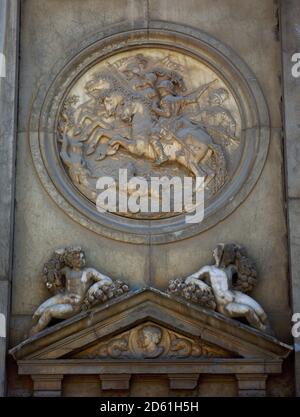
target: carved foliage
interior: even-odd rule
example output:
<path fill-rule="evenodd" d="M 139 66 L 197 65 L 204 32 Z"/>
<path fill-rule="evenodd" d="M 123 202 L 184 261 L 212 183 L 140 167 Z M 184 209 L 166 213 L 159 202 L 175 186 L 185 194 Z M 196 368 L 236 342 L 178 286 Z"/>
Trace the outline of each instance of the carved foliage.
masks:
<path fill-rule="evenodd" d="M 232 357 L 233 354 L 221 348 L 208 343 L 199 338 L 190 338 L 151 322 L 147 322 L 140 325 L 111 339 L 99 343 L 82 352 L 77 353 L 74 358 L 88 358 L 93 359 L 97 358 L 106 359 L 153 359 L 157 358 L 176 359 L 186 359 L 212 357 Z"/>
<path fill-rule="evenodd" d="M 181 297 L 198 304 L 204 307 L 214 310 L 216 309 L 216 304 L 214 294 L 210 288 L 209 291 L 205 292 L 201 289 L 197 287 L 193 284 L 187 284 L 183 278 L 179 278 L 172 280 L 170 280 L 169 285 L 167 289 L 167 293 Z"/>

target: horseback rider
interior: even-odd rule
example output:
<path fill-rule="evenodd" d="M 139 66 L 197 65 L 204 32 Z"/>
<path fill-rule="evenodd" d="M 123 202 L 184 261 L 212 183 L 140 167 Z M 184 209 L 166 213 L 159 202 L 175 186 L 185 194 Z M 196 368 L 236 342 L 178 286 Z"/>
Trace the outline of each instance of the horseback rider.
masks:
<path fill-rule="evenodd" d="M 154 127 L 150 136 L 149 141 L 156 154 L 157 158 L 155 162 L 156 165 L 161 165 L 169 159 L 164 152 L 163 145 L 162 147 L 161 139 L 163 135 L 164 130 L 164 126 L 166 122 L 172 115 L 172 111 L 171 106 L 167 105 L 166 101 L 164 101 L 164 97 L 170 96 L 174 97 L 175 93 L 175 88 L 173 83 L 169 80 L 163 80 L 158 84 L 156 88 L 159 93 L 160 97 L 159 107 L 156 105 L 153 106 L 152 110 L 156 116 L 159 116 L 159 119 L 157 123 Z"/>
<path fill-rule="evenodd" d="M 156 88 L 160 97 L 159 106 L 155 105 L 151 108 L 154 114 L 160 118 L 152 130 L 152 132 L 149 141 L 155 152 L 157 157 L 155 164 L 159 165 L 169 160 L 168 157 L 165 155 L 161 140 L 166 130 L 171 132 L 176 135 L 177 126 L 179 122 L 183 123 L 186 127 L 190 124 L 189 120 L 184 120 L 187 118 L 181 118 L 180 122 L 178 119 L 184 106 L 196 102 L 200 96 L 208 87 L 208 85 L 202 86 L 192 93 L 185 95 L 177 95 L 175 84 L 170 80 L 164 79 L 157 84 Z"/>

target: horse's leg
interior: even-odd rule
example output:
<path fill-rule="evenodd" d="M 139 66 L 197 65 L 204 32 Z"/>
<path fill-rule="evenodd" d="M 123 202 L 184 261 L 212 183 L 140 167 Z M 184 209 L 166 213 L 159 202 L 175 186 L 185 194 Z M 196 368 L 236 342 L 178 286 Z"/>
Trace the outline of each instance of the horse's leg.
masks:
<path fill-rule="evenodd" d="M 107 136 L 107 132 L 102 128 L 98 127 L 96 127 L 91 136 L 91 140 L 89 142 L 88 147 L 86 151 L 86 155 L 90 155 L 94 153 L 101 138 L 102 138 L 104 131 Z"/>
<path fill-rule="evenodd" d="M 209 148 L 203 157 L 199 162 L 201 165 L 202 169 L 206 172 L 207 176 L 211 177 L 211 179 L 213 179 L 215 175 L 215 172 L 209 167 L 207 163 L 211 157 L 213 153 L 213 150 Z"/>
<path fill-rule="evenodd" d="M 199 191 L 203 188 L 205 182 L 205 186 L 209 189 L 209 184 L 215 176 L 215 173 L 210 174 L 203 169 L 203 167 L 200 167 L 198 163 L 196 161 L 192 162 L 190 161 L 189 165 L 187 166 L 195 176 L 196 178 L 199 177 L 205 178 L 203 180 L 203 185 L 199 184 L 198 185 L 195 190 L 196 191 L 194 192 Z"/>
<path fill-rule="evenodd" d="M 110 130 L 107 128 L 105 128 L 101 122 L 102 121 L 97 121 L 90 124 L 83 128 L 81 132 L 79 137 L 77 139 L 78 141 L 83 142 L 90 142 L 90 140 L 89 140 L 94 131 L 97 129 L 103 130 L 103 132 L 107 132 L 107 134 Z"/>
<path fill-rule="evenodd" d="M 207 175 L 205 171 L 201 169 L 197 163 L 198 162 L 191 162 L 191 160 L 188 166 L 187 166 L 191 171 L 194 174 L 195 178 L 203 178 L 203 185 L 207 177 Z M 203 187 L 200 182 L 196 188 L 195 191 L 198 191 L 202 189 Z"/>
<path fill-rule="evenodd" d="M 205 165 L 201 163 L 201 169 L 204 174 L 206 183 L 206 186 L 208 186 L 210 182 L 214 179 L 215 175 L 216 175 L 214 171 Z"/>
<path fill-rule="evenodd" d="M 203 169 L 200 168 L 196 162 L 190 162 L 189 167 L 192 172 L 193 173 L 195 177 L 202 177 L 206 178 L 207 174 L 206 173 Z"/>
<path fill-rule="evenodd" d="M 109 145 L 112 146 L 119 145 L 124 148 L 127 149 L 128 149 L 129 146 L 134 144 L 136 142 L 134 141 L 126 138 L 118 134 L 114 136 L 113 136 L 111 140 L 109 141 Z"/>
<path fill-rule="evenodd" d="M 214 151 L 209 148 L 207 148 L 206 153 L 205 151 L 204 155 L 200 156 L 194 164 L 196 167 L 196 169 L 201 170 L 202 173 L 204 173 L 204 180 L 206 183 L 206 187 L 208 188 L 209 183 L 213 180 L 216 174 L 214 170 L 209 167 L 207 163 L 211 157 L 213 152 Z"/>
<path fill-rule="evenodd" d="M 119 144 L 115 144 L 114 146 L 110 146 L 109 143 L 101 143 L 97 148 L 96 156 L 95 160 L 98 161 L 103 160 L 106 156 L 110 156 L 115 154 L 118 150 L 119 148 Z"/>
<path fill-rule="evenodd" d="M 96 126 L 97 128 L 97 124 L 93 123 L 90 124 L 82 128 L 79 126 L 76 131 L 75 134 L 77 137 L 78 135 L 77 140 L 81 142 L 86 142 L 89 138 L 95 128 Z M 78 127 L 78 122 L 77 125 Z"/>
<path fill-rule="evenodd" d="M 210 158 L 205 156 L 203 159 L 203 161 L 202 159 L 200 163 L 202 167 L 202 168 L 207 174 L 208 175 L 214 175 L 215 173 L 208 165 L 207 163 L 209 159 Z"/>

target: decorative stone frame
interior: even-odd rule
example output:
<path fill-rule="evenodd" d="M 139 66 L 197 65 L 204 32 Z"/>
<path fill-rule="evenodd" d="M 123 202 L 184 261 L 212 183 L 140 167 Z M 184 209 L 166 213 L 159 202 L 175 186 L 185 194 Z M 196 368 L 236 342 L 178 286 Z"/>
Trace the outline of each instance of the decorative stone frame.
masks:
<path fill-rule="evenodd" d="M 111 30 L 96 35 L 70 54 L 71 58 L 58 63 L 41 83 L 33 104 L 29 127 L 31 152 L 36 169 L 45 188 L 54 200 L 71 218 L 94 232 L 114 239 L 133 243 L 160 244 L 183 239 L 197 234 L 213 226 L 226 217 L 241 204 L 253 187 L 260 176 L 267 154 L 270 134 L 268 109 L 257 80 L 245 64 L 234 52 L 206 33 L 180 25 L 161 22 L 151 22 L 151 27 L 127 31 L 128 27 L 119 28 L 119 33 L 115 33 Z M 78 192 L 68 177 L 59 158 L 55 137 L 57 118 L 61 104 L 72 86 L 85 71 L 96 63 L 114 54 L 139 47 L 154 47 L 180 50 L 195 57 L 210 67 L 225 82 L 237 101 L 242 119 L 242 131 L 244 146 L 240 163 L 233 178 L 224 187 L 221 192 L 206 209 L 205 218 L 201 223 L 193 224 L 186 223 L 184 214 L 164 220 L 135 220 L 108 213 L 98 213 L 93 204 Z"/>

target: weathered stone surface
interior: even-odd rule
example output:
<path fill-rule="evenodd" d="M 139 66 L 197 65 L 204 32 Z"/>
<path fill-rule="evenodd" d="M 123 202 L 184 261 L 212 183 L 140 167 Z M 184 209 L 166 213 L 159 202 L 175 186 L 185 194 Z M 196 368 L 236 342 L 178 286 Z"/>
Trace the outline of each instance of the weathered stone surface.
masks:
<path fill-rule="evenodd" d="M 19 24 L 19 2 L 16 0 L 9 1 L 1 0 L 0 5 L 0 53 L 4 53 L 6 68 L 5 77 L 0 78 L 0 105 L 1 109 L 0 114 L 0 275 L 1 287 L 0 291 L 1 297 L 0 305 L 1 313 L 5 315 L 7 322 L 9 322 L 10 310 L 10 285 L 12 270 L 13 230 L 14 208 L 15 164 L 15 155 L 17 120 L 17 94 L 18 60 Z M 5 381 L 6 377 L 5 370 L 7 338 L 0 338 L 0 396 L 5 395 Z"/>
<path fill-rule="evenodd" d="M 210 250 L 219 242 L 233 241 L 247 246 L 249 254 L 255 261 L 258 267 L 260 282 L 253 295 L 265 308 L 278 337 L 285 341 L 290 341 L 290 310 L 288 294 L 288 257 L 284 205 L 282 145 L 280 107 L 281 91 L 279 79 L 280 69 L 280 44 L 276 38 L 276 4 L 271 0 L 257 0 L 243 4 L 238 0 L 201 0 L 127 1 L 115 0 L 107 2 L 88 0 L 84 2 L 78 0 L 50 1 L 28 0 L 22 3 L 20 96 L 19 105 L 19 127 L 17 169 L 17 210 L 16 214 L 13 297 L 12 301 L 13 323 L 17 325 L 11 332 L 10 346 L 22 341 L 30 325 L 30 315 L 46 295 L 39 277 L 43 263 L 47 260 L 48 254 L 55 247 L 79 244 L 87 249 L 89 263 L 109 275 L 127 280 L 133 288 L 150 284 L 159 288 L 165 288 L 169 279 L 188 275 L 210 261 Z M 79 43 L 95 32 L 111 33 L 129 26 L 133 28 L 152 26 L 154 20 L 162 20 L 166 29 L 177 23 L 203 30 L 230 46 L 246 63 L 252 70 L 261 86 L 270 110 L 272 130 L 269 154 L 262 174 L 251 194 L 232 214 L 216 226 L 197 236 L 183 241 L 159 246 L 126 244 L 107 239 L 88 231 L 74 222 L 55 205 L 40 183 L 32 165 L 27 138 L 27 125 L 31 100 L 41 76 L 49 71 L 55 63 L 77 48 Z M 295 146 L 289 155 L 291 161 L 290 188 L 299 197 L 299 183 L 291 177 L 298 175 L 297 160 L 297 130 L 292 130 L 290 137 Z M 79 391 L 77 377 L 67 376 L 62 385 L 63 396 Z M 155 394 L 160 390 L 168 395 L 169 383 L 167 379 L 161 382 L 150 382 L 144 389 Z M 198 395 L 207 395 L 215 390 L 219 392 L 212 380 L 203 378 L 199 383 Z M 96 396 L 101 391 L 99 377 L 95 380 L 88 376 L 86 387 L 82 382 L 82 392 L 88 392 L 88 383 L 92 386 L 92 391 Z M 237 381 L 226 377 L 222 391 L 232 395 L 237 395 Z M 291 378 L 281 380 L 278 376 L 272 392 L 280 391 L 280 384 L 292 385 Z M 134 392 L 143 395 L 143 390 L 138 377 L 132 377 Z M 292 109 L 294 124 L 297 110 Z M 154 383 L 158 389 L 152 389 Z"/>
<path fill-rule="evenodd" d="M 100 32 L 109 27 L 122 30 L 122 24 L 126 23 L 134 28 L 138 21 L 146 26 L 147 0 L 115 0 L 103 3 L 96 0 L 88 0 L 83 3 L 79 0 L 70 0 L 64 1 L 56 0 L 52 1 L 26 0 L 22 5 L 22 14 L 21 25 L 26 28 L 21 37 L 21 50 L 25 53 L 21 53 L 20 68 L 20 90 L 21 104 L 19 118 L 19 131 L 25 131 L 27 127 L 31 97 L 41 76 L 45 73 L 45 68 L 51 68 L 55 62 L 70 53 L 72 49 L 89 36 L 94 33 Z"/>
<path fill-rule="evenodd" d="M 296 63 L 292 62 L 293 53 L 300 53 L 299 19 L 300 11 L 300 3 L 296 0 L 287 0 L 281 4 L 281 24 L 282 46 L 283 78 L 283 93 L 285 140 L 287 204 L 289 233 L 290 264 L 292 309 L 294 313 L 300 312 L 300 288 L 299 279 L 300 269 L 299 265 L 300 247 L 300 230 L 299 226 L 300 206 L 300 129 L 299 121 L 300 103 L 300 78 L 293 76 L 292 66 Z M 300 397 L 300 338 L 295 338 L 295 367 L 296 395 Z"/>
<path fill-rule="evenodd" d="M 300 313 L 300 266 L 299 262 L 300 256 L 300 226 L 299 222 L 300 216 L 300 199 L 290 199 L 288 207 L 289 211 L 289 219 L 290 241 L 291 270 L 291 285 L 292 307 L 294 313 Z M 294 338 L 295 356 L 295 367 L 296 389 L 297 396 L 300 396 L 300 335 L 298 338 Z"/>
<path fill-rule="evenodd" d="M 287 176 L 287 190 L 289 198 L 300 198 L 300 143 L 299 139 L 300 135 L 299 115 L 300 109 L 300 78 L 293 77 L 292 70 L 292 66 L 296 63 L 291 61 L 294 53 L 299 53 L 300 49 L 299 23 L 300 7 L 298 0 L 288 0 L 282 3 L 281 10 L 281 29 L 282 41 L 283 79 L 283 93 L 284 115 L 284 121 L 286 148 Z"/>
<path fill-rule="evenodd" d="M 82 375 L 78 376 L 74 375 L 67 375 L 69 376 L 64 376 L 63 380 L 62 389 L 62 396 L 67 397 L 99 397 L 101 394 L 101 389 L 98 375 L 88 375 L 84 376 Z"/>
<path fill-rule="evenodd" d="M 237 394 L 241 397 L 266 397 L 266 384 L 267 376 L 264 374 L 259 375 L 247 374 L 243 374 L 241 375 L 236 375 L 238 383 L 238 387 L 239 393 Z"/>
<path fill-rule="evenodd" d="M 0 279 L 5 280 L 10 279 L 11 254 L 12 246 L 12 229 L 13 209 L 14 187 L 15 163 L 15 148 L 16 144 L 15 139 L 16 128 L 17 88 L 17 47 L 19 27 L 18 26 L 18 1 L 1 1 L 1 14 L 0 18 L 2 35 L 1 38 L 0 52 L 4 54 L 6 67 L 6 77 L 0 77 L 0 100 L 1 104 L 0 121 L 0 191 L 0 211 L 1 215 L 0 220 L 1 224 L 0 231 L 0 250 L 1 254 L 0 263 Z"/>
<path fill-rule="evenodd" d="M 152 22 L 148 30 L 131 31 L 112 35 L 109 40 L 95 37 L 88 41 L 90 46 L 82 51 L 79 49 L 75 55 L 60 72 L 57 77 L 56 69 L 46 74 L 35 99 L 30 119 L 30 143 L 32 156 L 38 173 L 44 187 L 59 206 L 64 211 L 73 219 L 96 233 L 115 239 L 132 243 L 159 244 L 187 238 L 211 227 L 226 217 L 241 204 L 253 187 L 262 170 L 268 150 L 269 136 L 269 121 L 268 110 L 262 93 L 255 77 L 239 57 L 221 43 L 205 33 L 175 24 L 168 24 L 168 32 L 165 32 L 165 24 L 161 22 Z M 210 142 L 216 135 L 216 129 L 220 134 L 222 138 L 215 138 L 216 143 L 208 143 L 214 156 L 210 158 L 210 152 L 202 148 L 202 161 L 207 155 L 207 164 L 216 167 L 212 169 L 214 173 L 217 168 L 218 173 L 212 180 L 210 184 L 211 188 L 220 187 L 224 182 L 226 175 L 230 179 L 229 183 L 221 187 L 211 205 L 212 192 L 206 188 L 206 208 L 207 214 L 202 222 L 191 224 L 185 223 L 185 216 L 177 216 L 165 223 L 152 218 L 151 223 L 146 221 L 135 223 L 126 218 L 108 213 L 103 214 L 99 213 L 78 193 L 74 193 L 74 189 L 65 178 L 66 171 L 61 171 L 61 162 L 55 140 L 61 141 L 57 135 L 58 129 L 55 116 L 58 105 L 62 99 L 64 91 L 73 80 L 77 73 L 84 70 L 91 59 L 96 60 L 105 58 L 106 54 L 129 46 L 133 48 L 146 47 L 154 42 L 158 45 L 153 57 L 156 63 L 155 55 L 162 53 L 158 47 L 161 43 L 162 49 L 175 41 L 180 49 L 189 49 L 193 47 L 193 54 L 201 60 L 205 59 L 210 62 L 217 72 L 222 71 L 230 83 L 227 96 L 231 88 L 239 99 L 239 105 L 243 110 L 243 122 L 241 128 L 243 132 L 240 139 L 239 121 L 240 117 L 236 112 L 236 107 L 231 96 L 229 108 L 224 109 L 227 113 L 233 111 L 236 119 L 236 139 L 224 136 L 224 131 L 226 127 L 222 124 L 223 132 L 219 130 L 221 126 L 215 126 L 211 135 Z M 71 165 L 69 173 L 73 179 L 73 184 L 80 189 L 82 193 L 93 201 L 95 200 L 94 186 L 96 173 L 92 173 L 95 161 L 84 161 L 89 151 L 94 150 L 91 146 L 80 148 L 81 141 L 86 141 L 88 136 L 84 133 L 84 138 L 80 138 L 80 144 L 76 145 L 77 139 L 70 130 L 68 134 L 69 139 L 65 138 L 61 149 L 65 149 L 62 153 L 65 163 Z M 148 98 L 147 103 L 131 106 L 126 106 L 126 111 L 137 112 L 136 117 L 129 118 L 129 123 L 133 132 L 137 132 L 141 113 L 146 124 L 151 131 L 149 146 L 143 146 L 143 152 L 147 151 L 151 155 L 151 143 L 155 129 L 152 123 L 147 107 L 150 103 Z M 166 55 L 163 51 L 164 59 L 160 54 L 160 63 L 164 68 L 166 57 L 168 65 L 185 67 L 187 58 L 182 60 L 182 54 Z M 196 159 L 200 157 L 199 152 L 194 152 L 192 157 L 180 159 L 181 163 L 185 163 L 186 170 L 192 170 L 194 175 L 199 175 L 199 169 L 193 167 Z M 211 73 L 206 74 L 207 69 L 201 67 L 201 76 L 209 77 L 205 82 L 206 86 L 216 92 L 211 85 L 211 80 L 223 85 L 218 76 Z M 113 79 L 111 74 L 107 76 L 111 79 L 109 84 L 117 88 L 126 89 L 119 84 L 120 72 L 112 67 Z M 194 145 L 204 140 L 205 134 L 198 123 L 194 130 Z M 103 88 L 103 79 L 99 85 L 98 72 L 96 77 L 88 81 L 89 89 L 99 91 Z M 76 111 L 70 103 L 64 102 L 63 119 L 76 120 L 75 114 L 69 119 L 66 113 Z M 194 68 L 193 76 L 187 78 L 199 80 L 196 74 L 200 71 L 197 61 L 187 61 L 189 67 Z M 74 166 L 74 162 L 78 156 L 81 151 L 82 164 L 88 164 L 90 169 L 79 168 Z M 140 154 L 144 141 L 140 139 L 135 147 L 131 148 L 133 154 Z M 92 122 L 92 136 L 96 135 L 98 140 L 105 140 L 102 129 L 101 138 L 98 137 L 99 131 Z M 173 158 L 184 145 L 173 139 L 172 149 L 178 148 Z M 121 161 L 113 159 L 111 165 L 102 168 L 106 172 Z M 61 120 L 60 128 L 74 129 Z M 237 173 L 232 161 L 236 159 L 240 160 Z M 141 97 L 130 88 L 127 94 L 134 94 L 137 99 Z M 124 139 L 121 146 L 119 141 L 116 145 L 125 148 L 128 141 Z M 144 164 L 142 176 L 144 176 L 147 158 L 144 154 Z M 109 145 L 106 152 L 116 152 Z M 223 108 L 224 97 L 217 108 Z M 197 118 L 202 115 L 199 111 L 195 110 Z M 165 148 L 170 150 L 169 143 L 165 142 Z M 155 77 L 161 78 L 161 73 L 156 73 Z M 154 174 L 161 174 L 157 167 Z M 211 111 L 211 102 L 206 104 Z M 80 97 L 71 96 L 72 101 Z M 188 118 L 184 117 L 184 123 L 188 123 Z M 52 77 L 55 77 L 55 82 L 51 84 Z M 44 101 L 45 92 L 50 88 Z M 187 67 L 183 72 L 190 73 Z M 185 133 L 183 137 L 187 138 L 187 133 L 184 128 Z M 169 165 L 167 171 L 172 175 Z M 118 59 L 118 55 L 109 59 Z M 229 142 L 228 146 L 225 152 L 226 142 Z M 208 124 L 210 117 L 205 117 Z M 79 174 L 80 184 L 76 178 Z M 167 135 L 170 141 L 170 130 Z M 180 101 L 186 99 L 182 95 Z M 102 61 L 98 64 L 103 68 Z M 228 60 L 233 62 L 228 66 Z M 83 93 L 82 86 L 79 95 Z M 105 98 L 104 105 L 108 105 Z M 119 96 L 118 100 L 125 98 Z M 179 112 L 181 116 L 186 113 Z M 97 119 L 96 126 L 100 123 Z M 118 116 L 116 122 L 120 122 Z M 144 50 L 146 56 L 148 51 Z M 100 110 L 97 103 L 96 108 Z M 149 117 L 145 119 L 147 113 Z"/>
<path fill-rule="evenodd" d="M 154 323 L 160 322 L 169 328 L 174 328 L 176 332 L 184 332 L 211 344 L 215 345 L 231 352 L 231 356 L 236 355 L 246 358 L 260 358 L 263 354 L 264 358 L 277 359 L 288 357 L 291 347 L 279 341 L 275 338 L 234 320 L 228 318 L 216 312 L 204 309 L 196 305 L 191 304 L 153 288 L 132 291 L 108 302 L 104 305 L 96 307 L 91 311 L 83 312 L 76 316 L 50 327 L 22 342 L 9 351 L 16 360 L 31 359 L 57 359 L 64 356 L 73 357 L 72 353 L 74 350 L 83 351 L 87 345 L 95 343 L 104 338 L 116 333 L 121 334 L 122 330 L 135 326 L 140 323 L 150 320 Z M 221 352 L 220 356 L 226 356 L 226 352 Z M 78 337 L 80 332 L 84 337 Z M 214 356 L 214 348 L 212 350 Z"/>
<path fill-rule="evenodd" d="M 168 378 L 160 375 L 157 377 L 150 375 L 144 376 L 146 375 L 132 375 L 131 380 L 131 396 L 136 397 L 165 397 L 169 395 L 169 383 Z"/>
<path fill-rule="evenodd" d="M 169 27 L 167 22 L 182 23 L 202 30 L 214 36 L 232 48 L 235 52 L 241 56 L 253 71 L 257 77 L 265 94 L 270 110 L 272 126 L 280 128 L 281 124 L 279 87 L 280 65 L 280 47 L 276 33 L 276 28 L 278 24 L 277 15 L 277 3 L 272 0 L 245 2 L 241 5 L 240 0 L 219 0 L 211 2 L 210 0 L 187 0 L 183 2 L 179 0 L 149 0 L 149 20 L 161 20 L 165 22 L 165 28 Z"/>
<path fill-rule="evenodd" d="M 48 375 L 31 375 L 33 382 L 33 395 L 36 397 L 61 397 L 62 383 L 63 375 L 54 375 L 50 374 Z"/>
<path fill-rule="evenodd" d="M 293 312 L 300 312 L 300 273 L 300 265 L 299 261 L 300 257 L 300 221 L 299 223 L 300 215 L 300 199 L 289 199 L 289 219 L 290 241 L 291 269 L 291 282 L 292 286 L 293 308 Z"/>
<path fill-rule="evenodd" d="M 1 328 L 0 332 L 0 382 L 1 392 L 0 396 L 4 396 L 7 382 L 6 379 L 6 359 L 8 340 L 8 326 L 7 326 L 9 301 L 10 283 L 7 281 L 0 280 L 0 312 L 1 316 L 0 321 Z"/>
<path fill-rule="evenodd" d="M 268 375 L 280 373 L 282 360 L 289 355 L 291 348 L 272 337 L 211 311 L 186 303 L 153 289 L 148 289 L 129 293 L 100 307 L 95 307 L 92 312 L 86 312 L 45 330 L 14 347 L 10 352 L 17 361 L 20 375 L 31 375 L 34 382 L 33 396 L 60 396 L 62 392 L 61 382 L 65 375 L 99 375 L 103 394 L 117 390 L 129 395 L 132 375 L 148 375 L 148 379 L 152 381 L 152 389 L 143 391 L 148 396 L 157 389 L 156 380 L 158 374 L 169 382 L 169 395 L 191 394 L 197 387 L 200 374 L 221 375 L 236 374 L 241 394 L 250 395 L 253 389 L 256 395 L 262 395 L 266 392 L 264 383 Z M 199 351 L 199 343 L 203 345 L 199 360 L 195 360 L 191 348 L 188 356 L 180 355 L 180 350 L 172 357 L 172 351 L 175 347 L 173 336 L 180 344 L 185 343 L 185 355 L 188 344 L 192 348 L 192 337 Z M 128 349 L 133 349 L 133 355 L 126 360 L 118 354 L 118 349 L 122 349 L 118 341 L 126 337 L 125 329 L 129 329 Z M 148 333 L 160 331 L 160 337 L 153 339 L 148 335 L 141 344 L 138 333 L 147 329 Z M 139 393 L 133 382 L 133 393 Z M 102 350 L 105 342 L 107 350 Z M 163 359 L 163 351 L 167 355 Z M 106 357 L 100 357 L 103 352 Z"/>
<path fill-rule="evenodd" d="M 15 271 L 13 283 L 12 314 L 31 315 L 35 307 L 47 297 L 47 292 L 40 278 L 43 265 L 48 259 L 50 253 L 56 248 L 77 245 L 81 245 L 88 250 L 87 255 L 87 261 L 106 274 L 121 279 L 125 279 L 133 287 L 143 286 L 147 281 L 149 267 L 148 262 L 149 247 L 141 245 L 129 245 L 103 238 L 93 233 L 89 233 L 86 229 L 75 223 L 56 206 L 41 186 L 31 162 L 26 134 L 18 134 L 18 148 L 20 155 L 17 164 L 15 250 L 14 267 Z M 34 292 L 30 290 L 31 296 L 29 294 L 29 288 L 35 288 Z"/>
<path fill-rule="evenodd" d="M 234 241 L 241 244 L 247 243 L 247 248 L 249 255 L 255 262 L 258 268 L 259 284 L 252 293 L 254 297 L 265 309 L 270 317 L 271 324 L 277 336 L 287 341 L 291 339 L 290 328 L 290 314 L 287 271 L 288 266 L 285 218 L 283 203 L 283 183 L 277 179 L 283 174 L 278 165 L 278 161 L 282 164 L 280 131 L 275 129 L 272 133 L 268 158 L 263 173 L 253 191 L 244 203 L 230 216 L 213 228 L 191 239 L 180 242 L 165 245 L 163 250 L 159 247 L 152 246 L 150 254 L 151 274 L 150 282 L 153 286 L 163 288 L 167 286 L 170 279 L 187 276 L 195 271 L 202 265 L 211 262 L 211 248 L 219 242 L 228 242 L 228 237 Z M 274 172 L 278 167 L 278 173 Z"/>
<path fill-rule="evenodd" d="M 229 375 L 200 375 L 199 381 L 199 385 L 197 390 L 196 395 L 200 397 L 234 397 L 238 395 L 237 382 L 236 377 Z"/>

